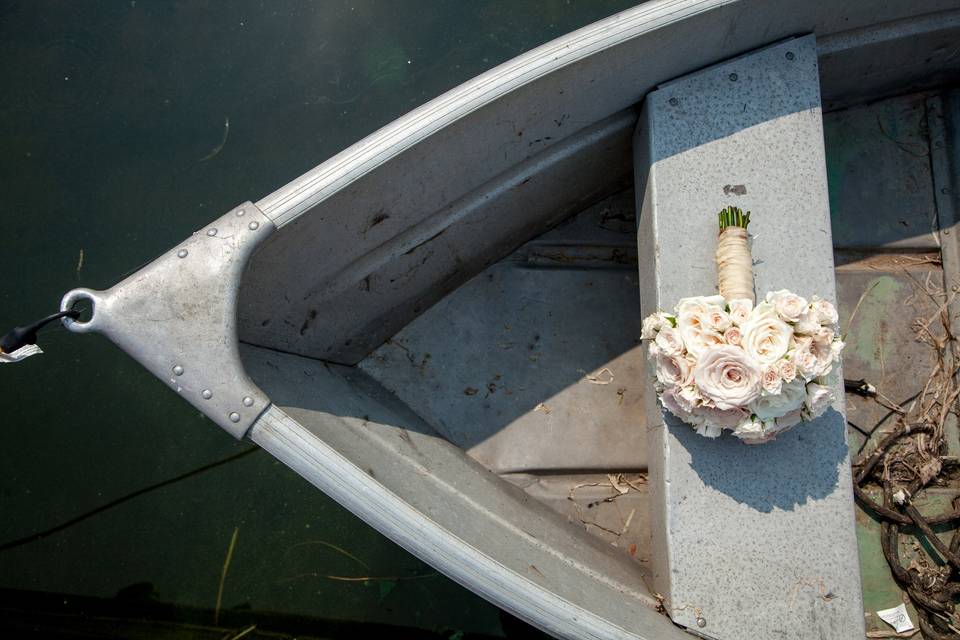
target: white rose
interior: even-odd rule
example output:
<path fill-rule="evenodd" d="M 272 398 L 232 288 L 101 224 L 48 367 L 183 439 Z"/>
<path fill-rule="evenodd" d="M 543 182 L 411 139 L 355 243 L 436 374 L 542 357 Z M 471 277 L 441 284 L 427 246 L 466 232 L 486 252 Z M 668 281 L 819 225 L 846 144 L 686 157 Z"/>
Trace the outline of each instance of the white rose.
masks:
<path fill-rule="evenodd" d="M 765 395 L 755 400 L 750 407 L 750 411 L 762 420 L 768 420 L 783 416 L 792 411 L 799 409 L 803 404 L 806 397 L 806 392 L 803 381 L 796 380 L 790 383 L 783 384 L 780 393 L 776 395 Z"/>
<path fill-rule="evenodd" d="M 708 349 L 698 358 L 693 375 L 698 390 L 705 399 L 711 401 L 717 409 L 724 410 L 744 407 L 757 398 L 761 392 L 759 367 L 742 349 L 727 345 L 720 345 Z"/>
<path fill-rule="evenodd" d="M 700 406 L 693 413 L 703 419 L 706 425 L 722 428 L 733 429 L 749 416 L 745 410 L 738 408 L 723 410 L 714 407 Z"/>
<path fill-rule="evenodd" d="M 823 345 L 829 345 L 834 340 L 835 334 L 832 328 L 828 327 L 822 326 L 812 336 L 814 342 Z"/>
<path fill-rule="evenodd" d="M 809 338 L 803 338 L 796 341 L 796 348 L 790 353 L 790 360 L 796 366 L 797 372 L 807 380 L 810 380 L 822 374 L 823 365 L 813 351 L 813 341 Z"/>
<path fill-rule="evenodd" d="M 702 424 L 702 419 L 687 411 L 678 400 L 677 388 L 673 387 L 668 387 L 658 396 L 663 407 L 682 421 L 695 425 Z"/>
<path fill-rule="evenodd" d="M 782 431 L 791 428 L 802 421 L 802 411 L 798 409 L 790 412 L 776 419 L 775 423 L 778 431 Z"/>
<path fill-rule="evenodd" d="M 832 390 L 837 388 L 842 384 L 842 380 L 840 377 L 840 371 L 834 369 L 826 374 L 822 375 L 815 380 L 816 383 L 827 387 Z"/>
<path fill-rule="evenodd" d="M 734 430 L 734 435 L 745 440 L 753 439 L 762 437 L 764 432 L 764 426 L 761 420 L 754 419 L 751 415 L 747 414 L 746 418 L 740 422 Z"/>
<path fill-rule="evenodd" d="M 695 341 L 694 349 L 696 349 L 698 355 L 702 353 L 706 350 L 712 347 L 726 344 L 723 334 L 712 330 L 706 330 L 701 332 Z"/>
<path fill-rule="evenodd" d="M 820 364 L 818 375 L 825 375 L 831 368 L 832 363 L 839 359 L 839 349 L 834 349 L 834 331 L 826 327 L 822 327 L 814 336 L 810 343 L 809 348 Z"/>
<path fill-rule="evenodd" d="M 774 306 L 770 303 L 764 301 L 754 306 L 749 315 L 748 320 L 753 319 L 771 316 L 774 317 L 779 317 Z"/>
<path fill-rule="evenodd" d="M 731 326 L 731 320 L 729 316 L 720 306 L 714 305 L 709 305 L 704 316 L 706 325 L 709 329 L 722 334 L 725 330 Z"/>
<path fill-rule="evenodd" d="M 739 328 L 735 326 L 732 326 L 724 332 L 723 337 L 726 343 L 731 345 L 738 346 L 741 344 L 742 336 L 741 332 Z"/>
<path fill-rule="evenodd" d="M 674 394 L 678 403 L 686 412 L 693 413 L 695 409 L 701 405 L 702 399 L 695 385 L 690 384 L 679 388 Z"/>
<path fill-rule="evenodd" d="M 661 352 L 667 355 L 678 355 L 682 354 L 684 347 L 683 339 L 678 331 L 670 326 L 659 329 L 655 339 L 655 343 L 659 348 Z"/>
<path fill-rule="evenodd" d="M 803 298 L 785 289 L 773 292 L 769 292 L 766 296 L 766 301 L 772 304 L 782 319 L 787 322 L 797 322 L 808 307 L 808 302 Z"/>
<path fill-rule="evenodd" d="M 648 316 L 643 320 L 641 334 L 641 339 L 653 339 L 659 331 L 667 327 L 671 327 L 674 325 L 670 320 L 671 317 L 662 312 L 657 312 Z"/>
<path fill-rule="evenodd" d="M 718 438 L 722 433 L 722 428 L 718 426 L 702 423 L 695 427 L 696 433 L 702 436 L 710 438 Z"/>
<path fill-rule="evenodd" d="M 676 388 L 671 386 L 666 388 L 659 394 L 658 398 L 665 409 L 679 418 L 682 419 L 689 415 L 677 401 Z"/>
<path fill-rule="evenodd" d="M 711 296 L 709 297 L 693 297 L 681 299 L 677 306 L 677 326 L 688 352 L 695 356 L 710 345 L 722 343 L 722 335 L 715 331 L 710 329 L 706 317 L 709 306 L 719 306 L 724 304 L 723 298 L 719 296 Z"/>
<path fill-rule="evenodd" d="M 660 347 L 657 345 L 655 341 L 650 341 L 648 345 L 648 358 L 653 361 L 661 351 Z"/>
<path fill-rule="evenodd" d="M 779 372 L 782 379 L 786 382 L 791 382 L 795 379 L 797 372 L 796 365 L 792 362 L 788 360 L 781 360 L 779 364 Z"/>
<path fill-rule="evenodd" d="M 763 368 L 761 378 L 761 383 L 764 393 L 769 394 L 776 394 L 780 393 L 782 386 L 782 380 L 778 366 L 769 365 Z"/>
<path fill-rule="evenodd" d="M 811 382 L 806 385 L 806 398 L 804 404 L 804 412 L 810 420 L 821 416 L 831 404 L 833 400 L 832 390 L 826 386 Z"/>
<path fill-rule="evenodd" d="M 753 308 L 753 302 L 748 299 L 735 299 L 728 302 L 729 316 L 734 323 L 739 325 L 743 323 L 748 319 Z"/>
<path fill-rule="evenodd" d="M 817 320 L 824 325 L 836 325 L 838 322 L 838 314 L 833 304 L 829 301 L 818 298 L 817 296 L 813 296 L 811 302 L 811 307 L 816 316 Z"/>
<path fill-rule="evenodd" d="M 812 310 L 809 310 L 802 314 L 794 325 L 794 330 L 796 334 L 812 335 L 819 331 L 821 326 L 815 314 Z"/>
<path fill-rule="evenodd" d="M 679 387 L 687 384 L 690 380 L 691 371 L 687 360 L 683 356 L 670 355 L 660 352 L 655 356 L 656 368 L 656 377 L 659 382 L 665 385 Z"/>
<path fill-rule="evenodd" d="M 840 339 L 835 339 L 831 344 L 831 357 L 833 362 L 837 362 L 840 360 L 840 356 L 841 352 L 845 345 Z"/>
<path fill-rule="evenodd" d="M 744 350 L 759 363 L 765 365 L 771 365 L 784 357 L 789 349 L 793 331 L 791 327 L 779 318 L 771 308 L 764 308 L 763 304 L 755 308 L 749 319 L 741 327 L 742 334 L 741 343 Z"/>

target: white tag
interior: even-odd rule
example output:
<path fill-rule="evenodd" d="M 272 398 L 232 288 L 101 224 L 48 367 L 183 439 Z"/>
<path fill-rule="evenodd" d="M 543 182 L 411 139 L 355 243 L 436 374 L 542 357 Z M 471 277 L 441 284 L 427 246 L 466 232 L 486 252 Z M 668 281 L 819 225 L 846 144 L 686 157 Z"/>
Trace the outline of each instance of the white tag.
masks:
<path fill-rule="evenodd" d="M 14 362 L 18 362 L 28 357 L 36 354 L 43 353 L 41 349 L 38 345 L 32 344 L 34 345 L 26 345 L 8 354 L 0 351 L 0 364 Z"/>
<path fill-rule="evenodd" d="M 901 603 L 898 607 L 877 611 L 877 615 L 886 622 L 895 628 L 898 633 L 914 630 L 914 626 L 910 618 L 906 609 L 905 604 Z"/>

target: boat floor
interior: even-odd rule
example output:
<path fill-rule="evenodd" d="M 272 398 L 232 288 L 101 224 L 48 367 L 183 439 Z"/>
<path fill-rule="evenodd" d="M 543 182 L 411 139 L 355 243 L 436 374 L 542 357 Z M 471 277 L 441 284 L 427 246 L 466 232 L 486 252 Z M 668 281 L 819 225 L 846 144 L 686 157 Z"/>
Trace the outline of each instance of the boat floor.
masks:
<path fill-rule="evenodd" d="M 424 313 L 358 365 L 412 408 L 435 430 L 483 464 L 610 543 L 643 560 L 642 550 L 650 548 L 644 480 L 647 460 L 642 408 L 647 383 L 639 337 L 640 323 L 637 286 L 634 195 L 630 189 L 606 199 L 523 246 L 507 258 L 491 266 Z M 615 489 L 608 474 L 624 475 Z"/>

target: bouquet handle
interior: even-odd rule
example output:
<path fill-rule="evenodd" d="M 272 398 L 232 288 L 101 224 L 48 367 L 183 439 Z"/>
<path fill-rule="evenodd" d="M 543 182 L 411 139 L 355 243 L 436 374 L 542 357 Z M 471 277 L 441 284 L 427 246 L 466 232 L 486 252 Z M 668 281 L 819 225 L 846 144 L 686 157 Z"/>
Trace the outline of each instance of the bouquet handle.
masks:
<path fill-rule="evenodd" d="M 755 302 L 751 252 L 749 246 L 747 227 L 750 217 L 750 212 L 745 213 L 737 207 L 728 207 L 719 212 L 719 235 L 716 254 L 719 292 L 727 301 L 738 299 L 749 299 L 751 303 Z"/>

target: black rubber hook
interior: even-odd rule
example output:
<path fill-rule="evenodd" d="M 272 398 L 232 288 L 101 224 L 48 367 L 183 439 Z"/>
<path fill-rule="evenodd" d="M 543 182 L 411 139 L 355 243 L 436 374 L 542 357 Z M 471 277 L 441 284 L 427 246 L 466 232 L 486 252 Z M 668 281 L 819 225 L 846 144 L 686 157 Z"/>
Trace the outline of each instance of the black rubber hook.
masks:
<path fill-rule="evenodd" d="M 876 387 L 864 379 L 856 380 L 844 379 L 845 392 L 862 396 L 863 397 L 874 397 L 877 395 L 877 391 Z"/>
<path fill-rule="evenodd" d="M 72 309 L 53 314 L 31 324 L 14 328 L 0 339 L 0 351 L 9 354 L 27 345 L 31 345 L 36 344 L 38 331 L 48 324 L 65 317 L 68 317 L 75 320 L 80 317 L 81 311 Z"/>

